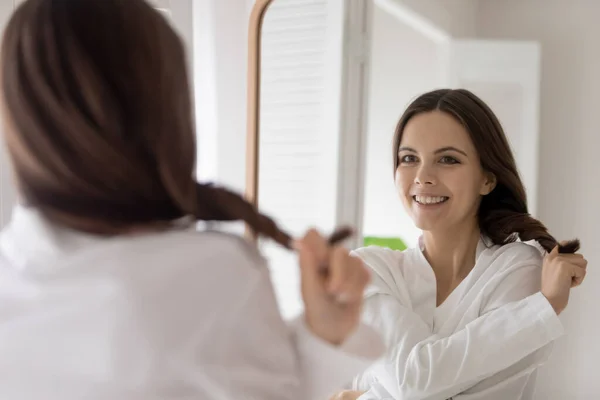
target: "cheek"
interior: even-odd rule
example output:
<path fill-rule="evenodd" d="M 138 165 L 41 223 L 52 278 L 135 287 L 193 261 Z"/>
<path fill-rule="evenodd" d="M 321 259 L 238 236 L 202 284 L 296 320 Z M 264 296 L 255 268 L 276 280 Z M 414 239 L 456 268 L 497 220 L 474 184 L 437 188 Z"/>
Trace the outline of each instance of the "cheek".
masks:
<path fill-rule="evenodd" d="M 454 198 L 462 199 L 467 202 L 475 202 L 480 195 L 482 181 L 480 176 L 471 172 L 472 171 L 463 170 L 465 171 L 456 171 L 459 173 L 449 174 L 448 175 L 445 180 L 445 185 L 452 191 Z"/>
<path fill-rule="evenodd" d="M 411 186 L 411 184 L 414 180 L 409 170 L 405 168 L 397 168 L 395 175 L 395 185 L 399 194 L 404 195 L 408 194 Z"/>

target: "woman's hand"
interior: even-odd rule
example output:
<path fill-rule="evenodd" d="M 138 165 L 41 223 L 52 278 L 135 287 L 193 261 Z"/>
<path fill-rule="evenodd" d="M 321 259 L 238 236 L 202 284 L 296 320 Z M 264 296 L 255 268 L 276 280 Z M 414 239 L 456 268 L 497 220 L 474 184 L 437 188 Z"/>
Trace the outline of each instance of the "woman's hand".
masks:
<path fill-rule="evenodd" d="M 329 400 L 357 400 L 360 396 L 364 394 L 366 392 L 360 391 L 351 391 L 347 390 L 338 393 L 332 396 Z"/>
<path fill-rule="evenodd" d="M 586 275 L 587 261 L 581 254 L 560 254 L 558 251 L 558 245 L 544 259 L 542 274 L 542 287 L 541 291 L 551 304 L 557 314 L 559 314 L 566 308 L 569 299 L 570 289 L 580 285 L 583 281 Z"/>
<path fill-rule="evenodd" d="M 359 324 L 364 290 L 370 280 L 370 274 L 360 259 L 350 255 L 348 250 L 340 246 L 330 246 L 325 238 L 315 230 L 310 230 L 302 239 L 296 242 L 294 247 L 298 250 L 301 270 L 301 288 L 305 309 L 306 322 L 310 330 L 317 336 L 334 345 L 341 345 Z"/>

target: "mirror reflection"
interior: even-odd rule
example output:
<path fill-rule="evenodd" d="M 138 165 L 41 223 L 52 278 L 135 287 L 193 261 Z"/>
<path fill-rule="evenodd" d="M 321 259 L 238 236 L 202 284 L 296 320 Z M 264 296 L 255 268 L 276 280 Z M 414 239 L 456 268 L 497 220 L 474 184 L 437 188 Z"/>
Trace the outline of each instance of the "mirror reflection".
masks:
<path fill-rule="evenodd" d="M 592 161 L 590 146 L 598 145 L 592 132 L 596 82 L 588 69 L 597 64 L 597 51 L 584 45 L 595 33 L 590 15 L 590 2 L 550 2 L 481 0 L 427 1 L 393 0 L 358 1 L 324 0 L 274 0 L 267 10 L 261 33 L 261 52 L 258 206 L 296 235 L 313 225 L 326 232 L 345 222 L 359 229 L 351 246 L 376 273 L 364 316 L 380 326 L 394 349 L 395 364 L 390 361 L 358 377 L 344 398 L 390 399 L 555 399 L 592 397 L 593 381 L 585 377 L 579 389 L 571 380 L 576 374 L 559 366 L 568 361 L 583 374 L 590 362 L 572 334 L 563 339 L 563 331 L 599 329 L 575 317 L 583 307 L 582 293 L 597 297 L 588 286 L 572 298 L 568 307 L 548 294 L 551 286 L 543 281 L 540 272 L 551 264 L 542 258 L 556 247 L 558 241 L 581 238 L 586 259 L 598 259 L 598 252 L 588 247 L 597 235 L 584 221 L 600 221 L 592 202 L 577 194 L 598 195 L 581 177 Z M 265 242 L 260 246 L 269 259 L 282 314 L 292 316 L 302 311 L 295 256 Z M 577 250 L 573 240 L 560 249 L 566 254 Z M 567 61 L 578 56 L 589 61 L 588 67 Z"/>

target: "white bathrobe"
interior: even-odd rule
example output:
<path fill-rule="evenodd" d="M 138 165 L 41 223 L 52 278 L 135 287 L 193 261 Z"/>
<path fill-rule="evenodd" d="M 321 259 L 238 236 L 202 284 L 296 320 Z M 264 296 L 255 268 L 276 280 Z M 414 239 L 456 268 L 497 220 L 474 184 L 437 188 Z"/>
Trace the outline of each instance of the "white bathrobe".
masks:
<path fill-rule="evenodd" d="M 0 236 L 0 400 L 15 400 L 324 400 L 383 353 L 380 337 L 364 325 L 341 347 L 331 346 L 311 334 L 300 318 L 288 327 L 280 317 L 264 260 L 240 238 L 215 232 L 197 232 L 187 229 L 127 237 L 105 238 L 78 233 L 54 225 L 34 211 L 18 207 L 11 223 Z"/>
<path fill-rule="evenodd" d="M 488 246 L 482 239 L 477 246 L 476 263 L 471 272 L 440 306 L 436 308 L 436 278 L 420 247 L 401 252 L 377 247 L 362 248 L 355 252 L 375 271 L 373 283 L 368 290 L 364 313 L 364 320 L 381 332 L 389 349 L 385 358 L 354 380 L 354 389 L 369 390 L 360 400 L 382 399 L 411 400 L 532 400 L 535 383 L 536 369 L 549 357 L 552 342 L 564 333 L 561 323 L 547 299 L 539 292 L 542 260 L 542 253 L 531 244 L 515 243 L 503 246 Z"/>

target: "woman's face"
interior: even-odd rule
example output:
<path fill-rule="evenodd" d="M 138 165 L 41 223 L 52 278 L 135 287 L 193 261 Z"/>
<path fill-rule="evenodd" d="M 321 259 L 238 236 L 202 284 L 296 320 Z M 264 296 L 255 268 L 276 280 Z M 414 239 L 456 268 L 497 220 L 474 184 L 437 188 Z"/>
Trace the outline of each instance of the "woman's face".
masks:
<path fill-rule="evenodd" d="M 406 124 L 398 151 L 399 164 L 395 174 L 396 186 L 405 207 L 418 228 L 424 231 L 459 231 L 463 225 L 472 224 L 476 219 L 481 196 L 488 194 L 494 188 L 495 180 L 482 170 L 477 152 L 465 128 L 451 116 L 441 111 L 434 111 L 416 115 Z"/>

